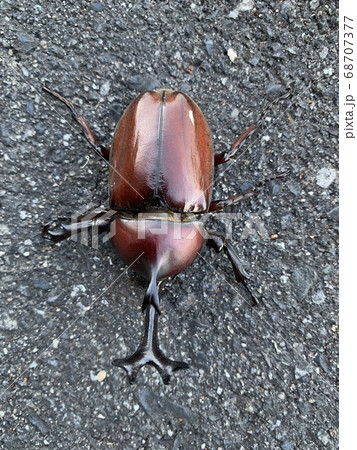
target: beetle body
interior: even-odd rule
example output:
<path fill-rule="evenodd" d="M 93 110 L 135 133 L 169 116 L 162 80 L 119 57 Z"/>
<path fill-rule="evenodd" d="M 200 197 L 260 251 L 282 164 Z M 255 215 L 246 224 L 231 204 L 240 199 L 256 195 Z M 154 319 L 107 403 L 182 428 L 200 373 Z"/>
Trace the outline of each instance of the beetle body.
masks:
<path fill-rule="evenodd" d="M 192 212 L 196 213 L 207 211 L 211 202 L 213 170 L 213 149 L 210 129 L 199 107 L 186 94 L 176 91 L 160 90 L 146 92 L 138 96 L 129 106 L 124 113 L 116 128 L 110 154 L 110 207 L 115 210 L 142 211 L 155 206 L 182 213 Z"/>
<path fill-rule="evenodd" d="M 246 277 L 233 246 L 220 235 L 207 231 L 199 220 L 199 216 L 210 211 L 222 211 L 225 206 L 232 205 L 255 195 L 253 191 L 236 194 L 222 200 L 212 200 L 212 187 L 214 166 L 224 163 L 233 157 L 247 137 L 255 131 L 258 125 L 250 125 L 227 151 L 214 155 L 210 130 L 202 111 L 189 96 L 181 92 L 164 89 L 142 93 L 129 105 L 116 127 L 110 150 L 96 144 L 96 138 L 83 117 L 78 116 L 72 104 L 58 93 L 45 86 L 45 90 L 63 102 L 70 110 L 73 117 L 82 128 L 88 142 L 96 152 L 109 161 L 109 196 L 110 210 L 103 210 L 103 216 L 80 216 L 70 225 L 60 223 L 61 230 L 56 229 L 57 221 L 50 222 L 44 226 L 43 233 L 45 237 L 57 241 L 67 238 L 74 232 L 95 226 L 106 229 L 110 226 L 112 241 L 121 259 L 150 282 L 144 297 L 142 309 L 146 312 L 144 334 L 139 348 L 130 357 L 114 360 L 112 364 L 126 369 L 130 382 L 135 381 L 138 372 L 146 363 L 155 366 L 162 376 L 164 383 L 169 383 L 172 372 L 189 367 L 186 363 L 166 358 L 159 347 L 157 333 L 160 310 L 158 289 L 161 281 L 182 271 L 192 263 L 206 241 L 217 251 L 224 249 L 232 264 L 237 282 L 243 284 L 254 301 L 255 299 L 246 283 Z"/>
<path fill-rule="evenodd" d="M 112 210 L 139 212 L 116 220 L 112 223 L 113 242 L 121 259 L 129 265 L 134 261 L 132 268 L 150 281 L 150 293 L 144 298 L 143 309 L 151 302 L 159 312 L 158 294 L 151 295 L 151 291 L 158 281 L 181 272 L 194 261 L 205 240 L 200 222 L 194 223 L 187 221 L 187 213 L 202 213 L 207 211 L 211 202 L 213 170 L 213 148 L 209 127 L 199 107 L 186 95 L 178 91 L 161 90 L 146 92 L 138 96 L 129 106 L 124 113 L 116 128 L 110 153 L 109 197 Z"/>

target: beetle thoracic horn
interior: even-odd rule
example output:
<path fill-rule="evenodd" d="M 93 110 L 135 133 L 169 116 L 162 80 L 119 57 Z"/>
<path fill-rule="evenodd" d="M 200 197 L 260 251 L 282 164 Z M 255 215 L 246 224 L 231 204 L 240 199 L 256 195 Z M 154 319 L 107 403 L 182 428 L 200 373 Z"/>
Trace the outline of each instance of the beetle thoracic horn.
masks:
<path fill-rule="evenodd" d="M 158 370 L 163 380 L 164 384 L 169 384 L 171 376 L 175 371 L 189 368 L 188 364 L 184 362 L 171 360 L 164 356 L 158 345 L 158 313 L 154 306 L 149 304 L 146 309 L 145 323 L 144 330 L 144 335 L 138 349 L 130 356 L 126 358 L 113 360 L 112 364 L 126 370 L 130 384 L 134 383 L 140 369 L 145 365 L 152 365 Z"/>

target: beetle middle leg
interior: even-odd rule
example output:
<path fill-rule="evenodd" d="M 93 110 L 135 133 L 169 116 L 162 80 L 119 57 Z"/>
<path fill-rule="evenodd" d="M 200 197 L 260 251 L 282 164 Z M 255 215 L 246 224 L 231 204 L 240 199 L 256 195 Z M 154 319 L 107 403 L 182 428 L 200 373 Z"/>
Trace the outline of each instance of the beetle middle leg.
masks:
<path fill-rule="evenodd" d="M 62 102 L 70 111 L 74 119 L 81 127 L 84 133 L 85 138 L 94 151 L 102 157 L 107 160 L 109 160 L 109 155 L 110 151 L 109 148 L 97 144 L 97 140 L 93 132 L 89 126 L 84 118 L 77 113 L 72 103 L 67 99 L 61 95 L 57 92 L 51 89 L 45 85 L 43 88 L 44 91 L 50 94 Z"/>
<path fill-rule="evenodd" d="M 70 218 L 60 217 L 55 218 L 43 225 L 42 232 L 42 236 L 47 239 L 51 240 L 55 242 L 59 242 L 81 232 L 87 231 L 92 228 L 97 227 L 99 233 L 109 230 L 110 223 L 114 218 L 114 212 L 109 209 L 97 209 L 92 212 Z"/>
<path fill-rule="evenodd" d="M 240 193 L 235 194 L 225 199 L 216 200 L 212 200 L 208 211 L 211 212 L 222 212 L 226 207 L 234 205 L 238 203 L 249 199 L 256 195 L 258 195 L 258 191 L 251 190 L 247 190 L 247 191 Z M 266 178 L 257 185 L 258 189 L 265 185 L 270 181 L 277 179 L 285 178 L 289 174 L 289 170 L 272 175 Z"/>
<path fill-rule="evenodd" d="M 225 207 L 230 206 L 232 206 L 242 201 L 244 201 L 258 194 L 253 190 L 249 190 L 243 193 L 238 193 L 231 196 L 226 199 L 216 200 L 217 201 L 212 201 L 209 208 L 209 212 L 222 211 L 223 211 Z"/>

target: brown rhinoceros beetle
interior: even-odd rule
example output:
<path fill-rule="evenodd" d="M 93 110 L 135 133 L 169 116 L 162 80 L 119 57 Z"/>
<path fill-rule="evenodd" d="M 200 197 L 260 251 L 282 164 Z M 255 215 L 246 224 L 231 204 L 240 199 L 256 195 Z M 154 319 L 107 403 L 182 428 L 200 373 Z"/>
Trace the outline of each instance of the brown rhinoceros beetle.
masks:
<path fill-rule="evenodd" d="M 161 312 L 158 288 L 161 281 L 182 271 L 192 263 L 205 242 L 218 251 L 224 250 L 231 261 L 237 282 L 241 283 L 249 293 L 255 303 L 256 299 L 247 285 L 246 276 L 233 246 L 218 234 L 205 230 L 199 216 L 214 211 L 223 211 L 226 206 L 230 206 L 256 195 L 254 191 L 246 191 L 221 200 L 212 200 L 212 191 L 214 167 L 227 161 L 234 156 L 244 140 L 256 130 L 261 120 L 247 128 L 233 144 L 229 151 L 214 154 L 210 130 L 202 111 L 186 93 L 165 89 L 143 92 L 128 106 L 116 127 L 112 144 L 110 149 L 97 145 L 96 138 L 84 118 L 79 116 L 69 101 L 48 87 L 44 87 L 45 91 L 62 101 L 70 110 L 74 119 L 80 124 L 88 142 L 99 155 L 109 161 L 110 168 L 109 181 L 109 209 L 98 212 L 90 219 L 80 216 L 69 224 L 54 220 L 47 223 L 43 229 L 43 235 L 54 241 L 59 241 L 68 237 L 74 232 L 96 226 L 101 230 L 110 228 L 113 243 L 121 259 L 149 282 L 141 310 L 146 313 L 144 335 L 137 351 L 129 357 L 114 360 L 113 364 L 125 369 L 130 383 L 134 382 L 141 367 L 147 364 L 153 365 L 160 373 L 164 383 L 168 384 L 173 371 L 189 368 L 187 363 L 168 359 L 159 348 L 157 332 L 158 318 Z"/>

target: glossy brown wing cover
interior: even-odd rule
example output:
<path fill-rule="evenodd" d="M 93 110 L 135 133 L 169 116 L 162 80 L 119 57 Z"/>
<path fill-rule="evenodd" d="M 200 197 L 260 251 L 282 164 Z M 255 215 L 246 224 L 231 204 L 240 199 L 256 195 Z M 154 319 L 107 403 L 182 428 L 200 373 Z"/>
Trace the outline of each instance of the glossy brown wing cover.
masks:
<path fill-rule="evenodd" d="M 186 94 L 176 91 L 161 90 L 146 92 L 137 97 L 129 106 L 119 122 L 115 131 L 110 158 L 110 205 L 113 210 L 141 210 L 155 206 L 161 206 L 178 212 L 203 212 L 207 210 L 211 201 L 213 168 L 213 152 L 211 134 L 207 123 L 199 107 Z"/>

